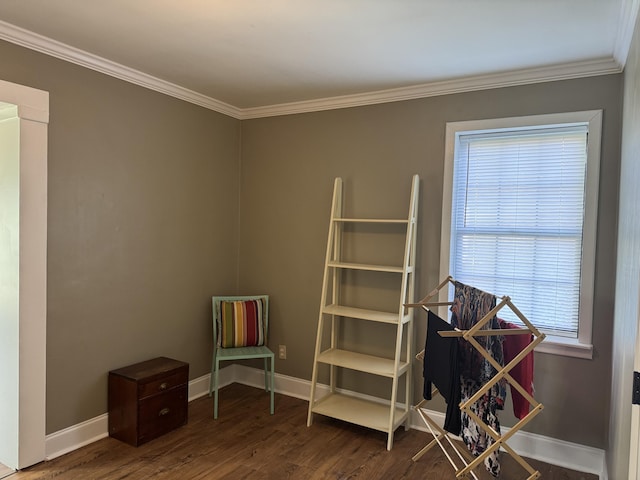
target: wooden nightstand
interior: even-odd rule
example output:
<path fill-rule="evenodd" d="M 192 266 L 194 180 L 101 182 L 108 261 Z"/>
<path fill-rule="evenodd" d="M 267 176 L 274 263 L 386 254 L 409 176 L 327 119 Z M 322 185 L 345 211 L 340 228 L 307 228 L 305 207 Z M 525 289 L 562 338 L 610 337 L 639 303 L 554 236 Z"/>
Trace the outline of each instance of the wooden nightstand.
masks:
<path fill-rule="evenodd" d="M 187 363 L 164 357 L 160 357 L 109 372 L 108 385 L 109 435 L 134 446 L 138 446 L 187 423 L 188 403 L 188 376 L 189 367 Z"/>

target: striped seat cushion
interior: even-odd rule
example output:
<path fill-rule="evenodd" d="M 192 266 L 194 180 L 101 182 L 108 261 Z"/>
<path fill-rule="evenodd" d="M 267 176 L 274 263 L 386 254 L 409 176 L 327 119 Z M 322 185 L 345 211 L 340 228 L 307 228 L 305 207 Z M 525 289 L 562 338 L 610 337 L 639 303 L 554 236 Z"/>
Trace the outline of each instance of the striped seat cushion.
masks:
<path fill-rule="evenodd" d="M 265 307 L 263 299 L 258 299 L 254 300 L 232 301 L 220 301 L 219 330 L 220 333 L 218 343 L 223 348 L 253 346 L 259 346 L 264 345 L 264 335 L 263 314 Z"/>

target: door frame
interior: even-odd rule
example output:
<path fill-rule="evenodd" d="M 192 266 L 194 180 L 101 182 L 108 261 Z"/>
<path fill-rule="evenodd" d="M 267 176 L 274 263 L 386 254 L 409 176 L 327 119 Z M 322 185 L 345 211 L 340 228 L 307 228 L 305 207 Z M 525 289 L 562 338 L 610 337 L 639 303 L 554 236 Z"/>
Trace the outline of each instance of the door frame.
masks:
<path fill-rule="evenodd" d="M 628 478 L 632 480 L 640 478 L 640 405 L 632 404 L 631 409 L 631 426 L 629 450 L 629 473 Z M 634 372 L 640 372 L 640 299 L 636 310 L 637 314 L 636 325 L 636 336 L 634 356 L 634 363 L 633 367 Z M 632 381 L 632 389 L 634 388 Z M 636 284 L 640 285 L 640 282 Z"/>
<path fill-rule="evenodd" d="M 20 128 L 19 274 L 19 337 L 18 374 L 19 383 L 18 442 L 17 458 L 11 468 L 21 469 L 45 460 L 46 420 L 46 368 L 47 232 L 47 166 L 49 107 L 49 92 L 0 80 L 0 102 L 16 105 Z"/>

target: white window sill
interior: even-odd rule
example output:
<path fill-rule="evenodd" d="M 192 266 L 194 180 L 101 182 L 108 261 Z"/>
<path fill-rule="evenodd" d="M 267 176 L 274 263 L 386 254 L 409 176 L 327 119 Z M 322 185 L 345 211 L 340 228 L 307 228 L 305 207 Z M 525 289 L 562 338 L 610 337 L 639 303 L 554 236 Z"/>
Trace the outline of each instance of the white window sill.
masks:
<path fill-rule="evenodd" d="M 593 359 L 593 344 L 578 343 L 580 342 L 576 339 L 571 339 L 557 336 L 547 335 L 543 341 L 535 348 L 535 352 L 567 356 L 578 358 L 589 359 Z"/>

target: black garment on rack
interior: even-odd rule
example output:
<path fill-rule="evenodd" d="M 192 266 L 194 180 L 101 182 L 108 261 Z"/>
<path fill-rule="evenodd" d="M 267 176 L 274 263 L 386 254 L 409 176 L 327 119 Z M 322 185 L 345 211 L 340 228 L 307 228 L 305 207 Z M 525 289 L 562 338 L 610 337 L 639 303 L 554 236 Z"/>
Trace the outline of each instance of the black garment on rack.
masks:
<path fill-rule="evenodd" d="M 454 329 L 450 324 L 429 310 L 428 314 L 427 331 L 423 364 L 424 385 L 423 398 L 431 400 L 431 383 L 435 384 L 447 404 L 444 430 L 459 436 L 461 428 L 461 413 L 459 407 L 461 396 L 461 389 L 458 350 L 459 343 L 456 337 L 441 337 L 437 331 L 450 331 Z"/>

